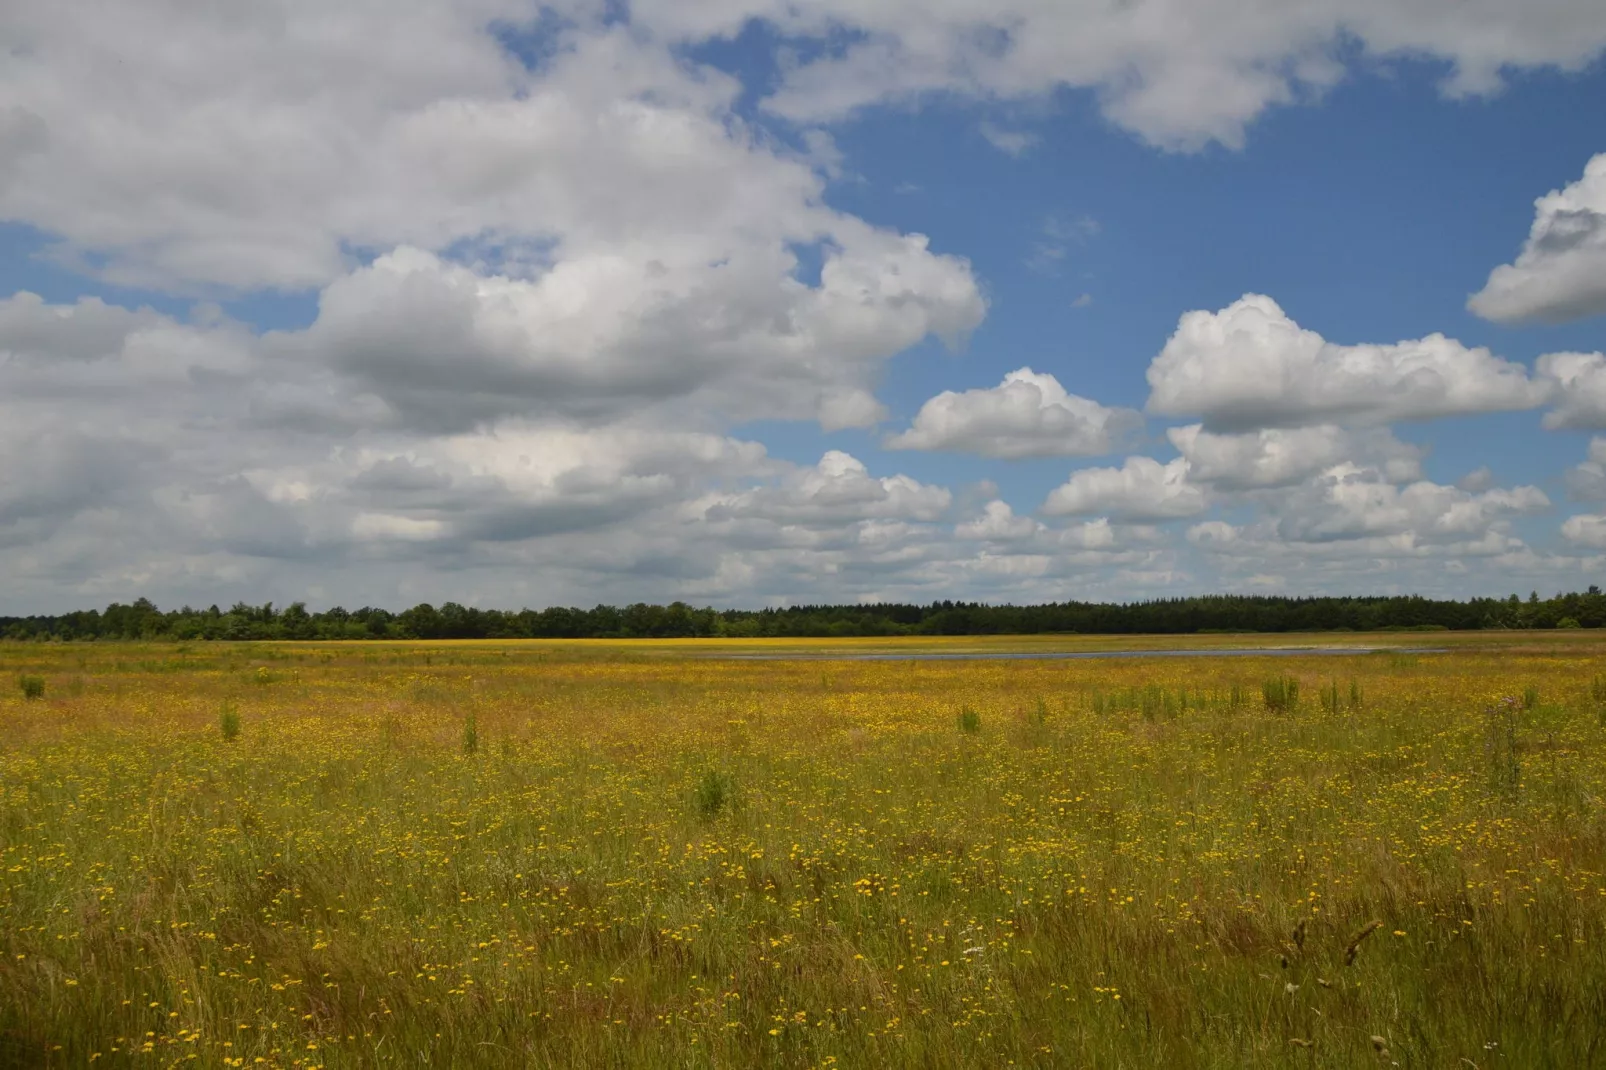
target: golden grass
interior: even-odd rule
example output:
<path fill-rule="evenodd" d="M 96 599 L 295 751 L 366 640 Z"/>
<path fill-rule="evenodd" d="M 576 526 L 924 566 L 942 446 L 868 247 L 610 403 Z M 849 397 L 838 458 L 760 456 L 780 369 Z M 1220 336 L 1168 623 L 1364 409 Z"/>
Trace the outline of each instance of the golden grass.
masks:
<path fill-rule="evenodd" d="M 747 642 L 6 646 L 0 658 L 0 1065 L 409 1066 L 1587 1066 L 1606 1058 L 1606 714 L 1590 688 L 1606 666 L 1606 641 L 1579 635 L 1249 636 L 1248 645 L 1449 646 L 1446 654 L 1034 661 L 723 661 L 714 652 L 1173 648 L 1172 637 Z M 1301 684 L 1292 712 L 1265 710 L 1261 682 L 1285 674 Z M 25 698 L 20 676 L 44 677 L 44 697 Z M 223 711 L 238 713 L 238 738 L 224 739 Z"/>

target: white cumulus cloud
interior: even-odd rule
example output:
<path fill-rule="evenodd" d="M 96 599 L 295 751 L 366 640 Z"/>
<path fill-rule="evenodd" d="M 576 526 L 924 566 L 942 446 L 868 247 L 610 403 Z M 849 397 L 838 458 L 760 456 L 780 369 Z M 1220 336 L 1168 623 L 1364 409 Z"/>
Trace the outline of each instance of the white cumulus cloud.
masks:
<path fill-rule="evenodd" d="M 1142 416 L 1130 409 L 1111 408 L 1067 392 L 1054 376 L 1023 368 L 1007 374 L 1000 386 L 961 392 L 945 391 L 925 402 L 908 430 L 886 439 L 885 446 L 894 449 L 946 450 L 999 458 L 1062 456 L 1089 456 L 1107 453 L 1142 426 Z"/>
<path fill-rule="evenodd" d="M 1586 461 L 1567 472 L 1566 481 L 1570 495 L 1577 501 L 1606 501 L 1606 438 L 1594 437 L 1590 442 Z"/>
<path fill-rule="evenodd" d="M 934 521 L 945 513 L 953 501 L 948 489 L 924 484 L 904 475 L 879 478 L 871 476 L 862 461 L 842 451 L 826 451 L 816 466 L 797 470 L 773 486 L 746 491 L 716 500 L 709 508 L 710 515 L 734 518 L 757 518 L 788 523 L 827 524 L 864 519 L 892 519 Z"/>
<path fill-rule="evenodd" d="M 1549 498 L 1536 487 L 1495 488 L 1474 492 L 1421 479 L 1399 486 L 1378 469 L 1344 462 L 1310 478 L 1269 504 L 1265 516 L 1242 526 L 1219 520 L 1208 520 L 1189 529 L 1188 540 L 1208 551 L 1249 559 L 1259 569 L 1266 558 L 1326 560 L 1338 558 L 1400 558 L 1482 556 L 1512 552 L 1525 545 L 1508 530 L 1512 519 L 1549 508 Z"/>
<path fill-rule="evenodd" d="M 1205 491 L 1189 480 L 1189 463 L 1182 457 L 1165 464 L 1144 456 L 1127 457 L 1122 467 L 1087 468 L 1074 472 L 1068 480 L 1049 494 L 1042 510 L 1047 515 L 1104 515 L 1112 518 L 1137 521 L 1173 519 L 1197 515 L 1207 507 Z"/>
<path fill-rule="evenodd" d="M 1469 309 L 1483 318 L 1504 322 L 1561 322 L 1606 312 L 1606 152 L 1593 157 L 1586 166 L 1583 177 L 1561 189 L 1552 191 L 1535 202 L 1536 214 L 1526 243 L 1514 262 L 1494 268 L 1484 288 L 1468 300 Z"/>
<path fill-rule="evenodd" d="M 1294 484 L 1336 464 L 1347 461 L 1375 461 L 1395 483 L 1420 479 L 1423 449 L 1397 440 L 1387 429 L 1351 431 L 1332 425 L 1227 434 L 1209 432 L 1198 424 L 1168 429 L 1167 437 L 1190 465 L 1190 479 L 1229 491 L 1280 487 Z"/>
<path fill-rule="evenodd" d="M 747 249 L 717 263 L 666 263 L 613 254 L 568 258 L 534 279 L 485 274 L 405 246 L 330 284 L 322 294 L 318 319 L 307 331 L 274 336 L 280 346 L 343 372 L 411 425 L 455 428 L 513 415 L 604 416 L 695 395 L 702 409 L 729 418 L 816 418 L 832 428 L 872 422 L 880 413 L 869 389 L 882 361 L 933 333 L 956 340 L 981 320 L 983 305 L 964 262 L 930 254 L 923 240 L 844 223 L 844 244 L 827 254 L 817 287 L 792 281 L 795 258 L 785 249 Z"/>
<path fill-rule="evenodd" d="M 1606 429 L 1606 354 L 1597 353 L 1559 353 L 1542 356 L 1537 363 L 1538 372 L 1551 389 L 1552 410 L 1545 415 L 1543 425 L 1549 429 Z"/>
<path fill-rule="evenodd" d="M 1206 426 L 1221 430 L 1301 426 L 1326 423 L 1380 423 L 1536 407 L 1543 402 L 1547 388 L 1529 379 L 1526 369 L 1480 348 L 1469 348 L 1439 334 L 1391 344 L 1340 345 L 1300 327 L 1269 297 L 1249 294 L 1218 312 L 1195 311 L 1184 314 L 1174 334 L 1146 372 L 1151 391 L 1147 410 L 1162 415 L 1202 417 Z"/>
<path fill-rule="evenodd" d="M 1029 517 L 1017 516 L 1005 501 L 994 500 L 985 504 L 981 515 L 958 525 L 954 531 L 960 539 L 999 541 L 1014 541 L 1033 537 L 1046 530 L 1041 523 Z"/>
<path fill-rule="evenodd" d="M 1606 550 L 1606 515 L 1583 514 L 1570 517 L 1563 524 L 1561 530 L 1564 537 L 1574 544 L 1591 549 Z"/>

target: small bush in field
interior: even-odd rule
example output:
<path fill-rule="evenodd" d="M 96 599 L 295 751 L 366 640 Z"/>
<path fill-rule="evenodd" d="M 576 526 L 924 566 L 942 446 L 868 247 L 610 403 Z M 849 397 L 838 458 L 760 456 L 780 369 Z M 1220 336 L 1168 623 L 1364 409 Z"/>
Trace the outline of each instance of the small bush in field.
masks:
<path fill-rule="evenodd" d="M 1294 709 L 1298 704 L 1299 680 L 1286 676 L 1270 677 L 1263 682 L 1262 689 L 1264 702 L 1267 709 L 1274 712 L 1288 712 Z"/>
<path fill-rule="evenodd" d="M 1340 692 L 1336 680 L 1332 680 L 1328 686 L 1323 688 L 1321 694 L 1322 706 L 1325 711 L 1336 714 L 1342 710 Z"/>
<path fill-rule="evenodd" d="M 964 707 L 958 715 L 957 724 L 960 731 L 967 734 L 975 734 L 979 733 L 981 725 L 980 713 L 969 707 Z"/>
<path fill-rule="evenodd" d="M 238 737 L 241 725 L 241 720 L 238 712 L 233 703 L 225 703 L 221 710 L 219 718 L 219 727 L 224 741 L 233 741 Z"/>
<path fill-rule="evenodd" d="M 733 793 L 733 785 L 729 776 L 718 770 L 711 769 L 706 771 L 696 787 L 694 798 L 695 810 L 703 820 L 710 820 L 718 815 L 728 804 Z"/>
<path fill-rule="evenodd" d="M 24 675 L 19 678 L 19 686 L 25 698 L 29 700 L 35 700 L 43 698 L 45 691 L 45 681 L 43 677 L 35 675 Z"/>

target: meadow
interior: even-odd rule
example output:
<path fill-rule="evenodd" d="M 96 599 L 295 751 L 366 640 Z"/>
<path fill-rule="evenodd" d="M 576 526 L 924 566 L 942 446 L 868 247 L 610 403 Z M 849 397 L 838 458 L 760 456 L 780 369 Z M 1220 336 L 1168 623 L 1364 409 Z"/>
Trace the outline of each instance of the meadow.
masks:
<path fill-rule="evenodd" d="M 731 643 L 11 644 L 0 654 L 0 1066 L 491 1067 L 1582 1067 L 1606 1063 L 1606 636 L 1586 631 L 1342 638 L 1343 643 L 1440 644 L 1444 652 L 1058 661 L 847 661 L 829 655 L 858 651 L 1176 646 L 1176 639 Z M 805 660 L 744 660 L 711 655 L 791 652 Z"/>

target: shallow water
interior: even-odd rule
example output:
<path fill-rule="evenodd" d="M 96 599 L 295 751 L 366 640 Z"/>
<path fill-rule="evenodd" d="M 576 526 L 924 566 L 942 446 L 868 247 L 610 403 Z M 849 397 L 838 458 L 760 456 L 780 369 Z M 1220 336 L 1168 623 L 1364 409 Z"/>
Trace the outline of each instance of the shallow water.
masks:
<path fill-rule="evenodd" d="M 943 652 L 921 651 L 882 651 L 861 653 L 817 652 L 802 651 L 754 654 L 732 653 L 712 653 L 704 656 L 719 659 L 770 661 L 905 661 L 1022 660 L 1065 660 L 1127 658 L 1285 656 L 1339 656 L 1377 653 L 1416 654 L 1443 653 L 1447 648 L 1355 647 L 1246 647 L 1234 648 L 1062 651 L 959 651 Z"/>

